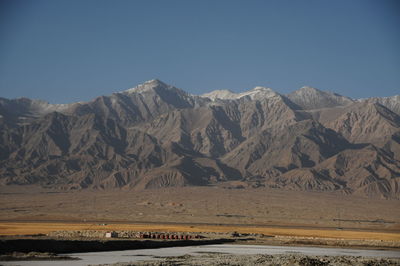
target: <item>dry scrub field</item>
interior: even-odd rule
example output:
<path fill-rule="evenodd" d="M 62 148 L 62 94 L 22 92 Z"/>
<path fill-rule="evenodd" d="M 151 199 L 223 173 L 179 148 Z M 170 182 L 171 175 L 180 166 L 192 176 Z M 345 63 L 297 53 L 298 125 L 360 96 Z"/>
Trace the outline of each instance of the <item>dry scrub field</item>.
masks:
<path fill-rule="evenodd" d="M 218 232 L 261 233 L 267 235 L 338 238 L 343 239 L 364 239 L 400 241 L 400 200 L 373 199 L 340 194 L 285 191 L 269 189 L 227 189 L 210 187 L 178 188 L 140 191 L 126 190 L 102 191 L 85 191 L 69 192 L 44 190 L 34 187 L 2 187 L 0 191 L 0 235 L 47 233 L 51 231 L 62 230 L 126 230 L 153 231 Z M 338 231 L 337 226 L 344 229 Z"/>

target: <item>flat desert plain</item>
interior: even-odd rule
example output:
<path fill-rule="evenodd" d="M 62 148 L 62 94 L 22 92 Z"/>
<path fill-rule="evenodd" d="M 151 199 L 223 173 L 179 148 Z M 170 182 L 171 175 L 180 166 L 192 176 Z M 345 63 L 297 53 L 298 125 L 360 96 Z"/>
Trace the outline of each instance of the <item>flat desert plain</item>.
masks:
<path fill-rule="evenodd" d="M 400 241 L 400 200 L 371 198 L 333 193 L 301 192 L 259 188 L 255 189 L 229 189 L 218 187 L 193 187 L 171 188 L 137 191 L 133 190 L 59 191 L 33 187 L 19 187 L 0 187 L 0 235 L 21 235 L 45 233 L 60 230 L 123 230 L 189 232 L 232 232 L 261 234 L 275 236 L 323 237 L 327 238 Z"/>

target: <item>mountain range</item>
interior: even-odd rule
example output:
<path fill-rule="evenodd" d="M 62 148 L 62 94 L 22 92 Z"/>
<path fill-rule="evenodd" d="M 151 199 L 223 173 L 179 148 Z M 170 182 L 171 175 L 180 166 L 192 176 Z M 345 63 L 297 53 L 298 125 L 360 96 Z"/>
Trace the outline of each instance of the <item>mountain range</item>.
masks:
<path fill-rule="evenodd" d="M 0 185 L 38 185 L 45 187 L 70 190 L 122 188 L 139 189 L 187 186 L 220 186 L 228 188 L 265 187 L 280 189 L 312 191 L 337 191 L 349 194 L 389 198 L 400 198 L 400 96 L 360 99 L 356 100 L 334 93 L 322 91 L 311 87 L 304 87 L 287 95 L 280 94 L 269 88 L 259 87 L 238 94 L 224 89 L 200 95 L 193 95 L 157 80 L 151 80 L 133 88 L 106 96 L 100 96 L 91 101 L 68 104 L 52 104 L 42 101 L 25 98 L 11 99 L 0 98 Z"/>

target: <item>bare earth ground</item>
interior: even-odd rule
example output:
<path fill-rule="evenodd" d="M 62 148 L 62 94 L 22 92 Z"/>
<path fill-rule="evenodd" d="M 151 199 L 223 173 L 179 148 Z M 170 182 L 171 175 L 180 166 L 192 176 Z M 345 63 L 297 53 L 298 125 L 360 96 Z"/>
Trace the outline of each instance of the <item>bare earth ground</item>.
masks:
<path fill-rule="evenodd" d="M 192 187 L 137 191 L 129 190 L 64 192 L 40 189 L 36 187 L 1 187 L 0 192 L 0 235 L 20 235 L 44 233 L 60 230 L 121 230 L 191 232 L 233 232 L 258 234 L 283 237 L 287 236 L 304 238 L 311 237 L 356 240 L 389 241 L 400 244 L 400 200 L 375 199 L 331 193 L 300 192 L 269 189 L 229 189 L 210 187 Z"/>

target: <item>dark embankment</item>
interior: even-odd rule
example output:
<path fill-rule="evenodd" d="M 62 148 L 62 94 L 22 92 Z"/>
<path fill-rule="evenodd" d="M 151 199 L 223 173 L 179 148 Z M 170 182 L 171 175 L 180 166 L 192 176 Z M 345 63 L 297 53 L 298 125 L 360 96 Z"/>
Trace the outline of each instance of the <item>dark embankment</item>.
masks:
<path fill-rule="evenodd" d="M 109 240 L 105 241 L 93 240 L 66 240 L 44 239 L 4 239 L 0 241 L 0 254 L 3 254 L 13 252 L 41 252 L 64 253 L 94 252 L 103 251 L 110 251 L 134 249 L 144 249 L 181 246 L 206 245 L 211 244 L 220 244 L 235 241 L 230 239 L 195 240 L 158 241 L 146 240 Z"/>

